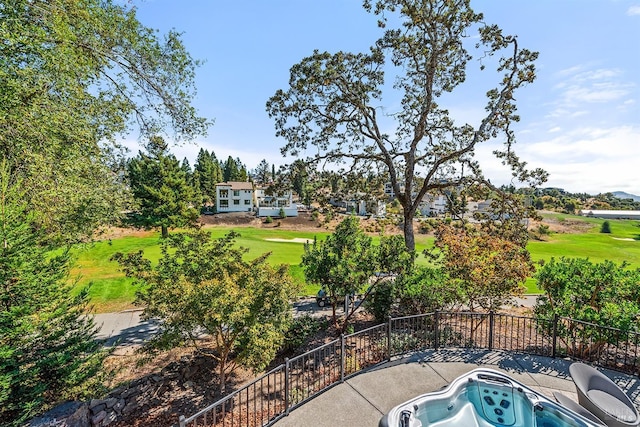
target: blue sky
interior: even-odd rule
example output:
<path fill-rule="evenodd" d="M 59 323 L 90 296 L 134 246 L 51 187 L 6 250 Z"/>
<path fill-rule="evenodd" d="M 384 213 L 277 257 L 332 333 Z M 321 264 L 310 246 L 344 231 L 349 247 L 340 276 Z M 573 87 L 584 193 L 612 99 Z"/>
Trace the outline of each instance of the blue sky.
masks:
<path fill-rule="evenodd" d="M 640 37 L 640 0 L 472 0 L 472 8 L 485 14 L 485 22 L 498 24 L 505 32 L 518 35 L 519 45 L 539 52 L 536 81 L 516 94 L 521 121 L 518 125 L 516 152 L 532 166 L 545 168 L 550 174 L 547 186 L 560 187 L 572 192 L 598 193 L 618 190 L 640 195 Z M 286 89 L 290 67 L 315 50 L 363 52 L 380 36 L 373 16 L 363 11 L 360 0 L 246 0 L 242 1 L 168 0 L 132 0 L 141 23 L 164 32 L 172 28 L 184 32 L 183 39 L 192 56 L 205 62 L 197 71 L 196 83 L 198 94 L 195 104 L 202 115 L 216 120 L 207 137 L 172 150 L 178 158 L 187 157 L 192 164 L 200 147 L 215 152 L 218 158 L 239 157 L 251 170 L 263 159 L 278 165 L 291 162 L 292 158 L 282 158 L 279 150 L 285 141 L 276 138 L 273 121 L 266 115 L 265 102 L 279 89 Z M 456 119 L 474 123 L 483 113 L 485 87 L 474 87 L 470 83 L 448 107 Z M 495 183 L 509 183 L 509 175 L 489 154 L 494 147 L 488 146 L 476 154 L 486 174 Z"/>

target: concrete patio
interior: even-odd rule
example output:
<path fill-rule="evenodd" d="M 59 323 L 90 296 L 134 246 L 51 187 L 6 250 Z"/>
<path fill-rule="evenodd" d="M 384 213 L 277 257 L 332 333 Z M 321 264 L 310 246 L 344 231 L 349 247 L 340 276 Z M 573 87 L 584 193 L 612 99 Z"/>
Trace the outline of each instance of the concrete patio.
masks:
<path fill-rule="evenodd" d="M 479 350 L 438 350 L 419 353 L 378 366 L 351 378 L 291 411 L 289 415 L 274 424 L 279 427 L 328 427 L 343 426 L 376 427 L 381 417 L 393 407 L 421 394 L 439 389 L 466 372 L 479 367 L 492 368 L 503 372 L 520 382 L 552 398 L 552 391 L 559 391 L 576 401 L 575 387 L 569 374 L 570 360 L 503 352 Z M 640 402 L 640 381 L 638 377 L 607 370 L 602 371 L 617 383 L 629 396 L 637 407 Z"/>

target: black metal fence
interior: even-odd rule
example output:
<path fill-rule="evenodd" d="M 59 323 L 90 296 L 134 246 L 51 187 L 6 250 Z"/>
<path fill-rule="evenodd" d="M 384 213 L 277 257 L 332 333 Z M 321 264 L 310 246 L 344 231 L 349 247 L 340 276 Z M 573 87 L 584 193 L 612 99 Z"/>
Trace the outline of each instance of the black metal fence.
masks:
<path fill-rule="evenodd" d="M 341 337 L 313 350 L 290 359 L 254 381 L 188 418 L 180 416 L 179 427 L 262 427 L 271 425 L 297 407 L 321 393 L 372 366 L 412 352 L 431 349 L 460 348 L 510 351 L 552 357 L 567 357 L 631 374 L 638 374 L 640 367 L 640 334 L 566 318 L 543 320 L 530 317 L 496 313 L 456 312 L 435 312 L 425 314 L 391 319 L 386 323 Z"/>

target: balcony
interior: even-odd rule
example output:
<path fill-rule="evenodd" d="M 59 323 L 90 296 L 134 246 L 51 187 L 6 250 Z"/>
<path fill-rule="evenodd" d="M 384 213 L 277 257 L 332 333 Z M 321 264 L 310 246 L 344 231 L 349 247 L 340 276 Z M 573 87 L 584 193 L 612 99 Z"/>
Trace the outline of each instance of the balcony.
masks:
<path fill-rule="evenodd" d="M 387 323 L 341 337 L 309 352 L 286 361 L 261 377 L 189 418 L 181 417 L 179 426 L 312 426 L 316 427 L 346 425 L 375 427 L 382 415 L 395 406 L 415 396 L 439 389 L 458 376 L 480 366 L 499 370 L 551 398 L 553 391 L 559 391 L 576 400 L 575 387 L 569 375 L 569 366 L 575 359 L 600 367 L 638 404 L 640 392 L 640 382 L 637 375 L 640 369 L 640 333 L 622 331 L 566 318 L 542 320 L 529 317 L 495 313 L 435 313 L 391 319 Z"/>

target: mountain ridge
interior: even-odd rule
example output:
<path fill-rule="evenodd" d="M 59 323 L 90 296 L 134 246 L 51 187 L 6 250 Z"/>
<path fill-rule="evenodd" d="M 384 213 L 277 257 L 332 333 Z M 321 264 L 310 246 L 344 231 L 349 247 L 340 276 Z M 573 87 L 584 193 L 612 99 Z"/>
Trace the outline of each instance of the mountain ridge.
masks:
<path fill-rule="evenodd" d="M 640 196 L 632 194 L 622 191 L 615 191 L 610 194 L 612 194 L 616 197 L 622 199 L 631 199 L 637 202 L 640 201 Z"/>

